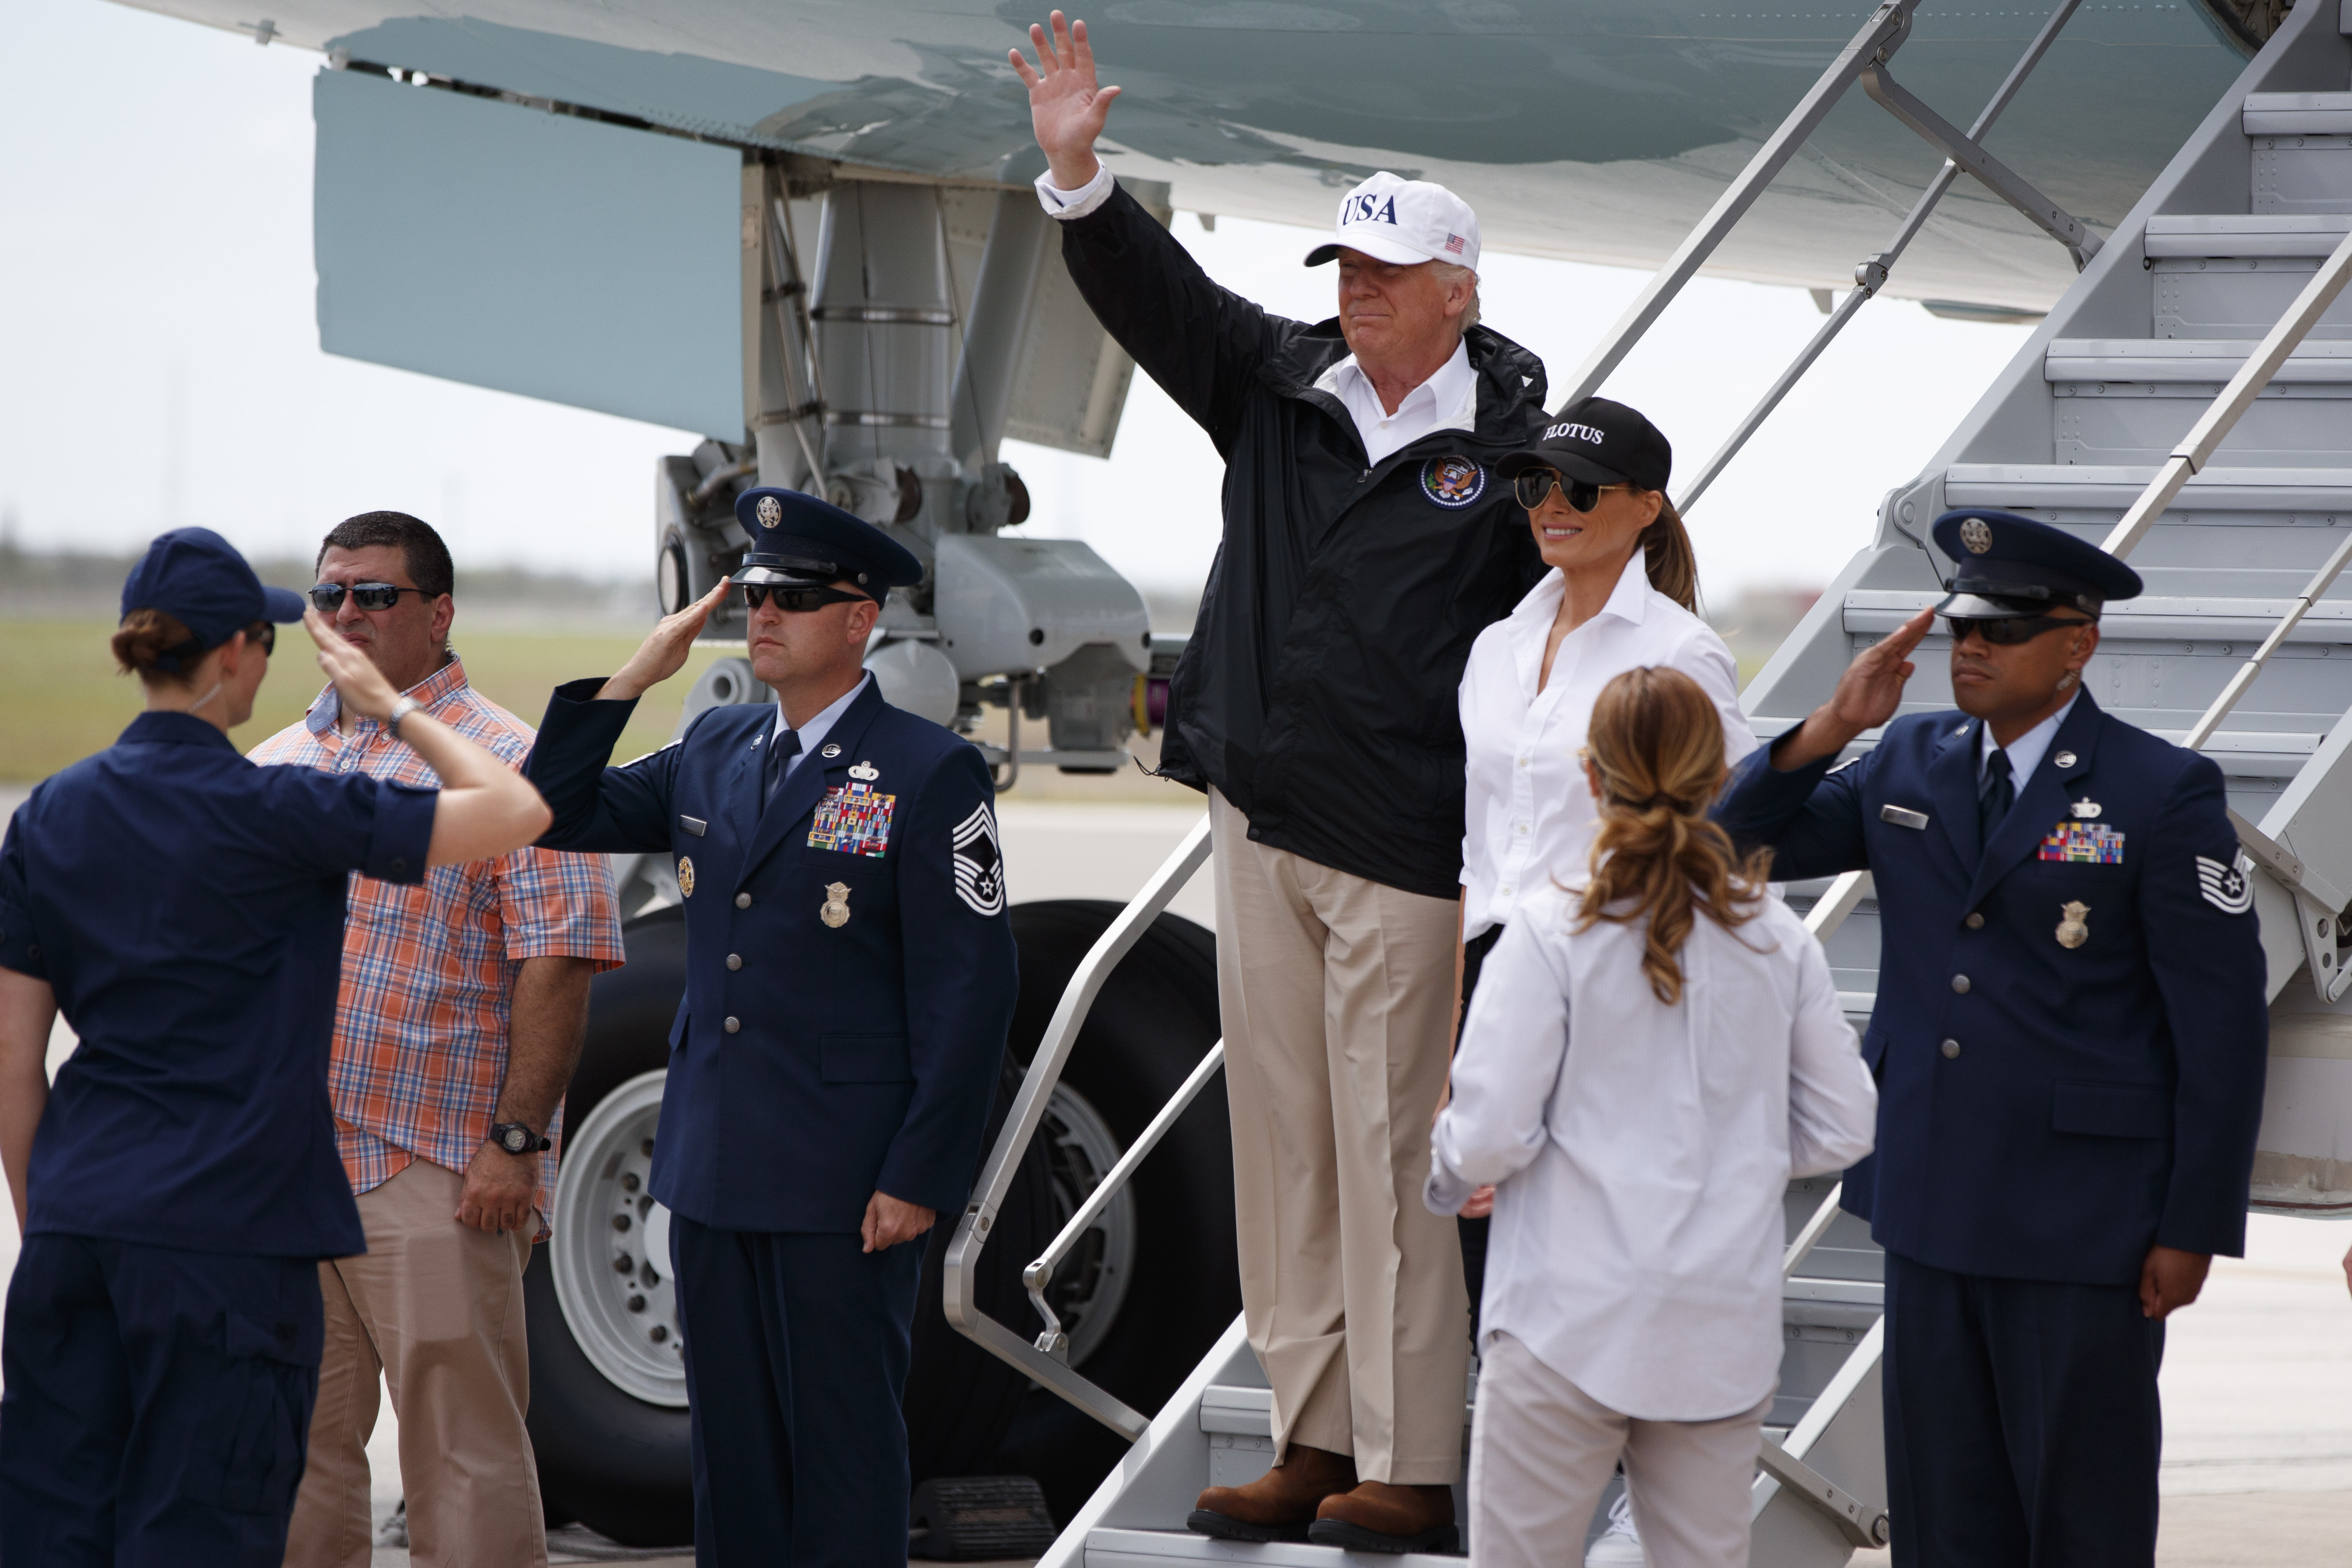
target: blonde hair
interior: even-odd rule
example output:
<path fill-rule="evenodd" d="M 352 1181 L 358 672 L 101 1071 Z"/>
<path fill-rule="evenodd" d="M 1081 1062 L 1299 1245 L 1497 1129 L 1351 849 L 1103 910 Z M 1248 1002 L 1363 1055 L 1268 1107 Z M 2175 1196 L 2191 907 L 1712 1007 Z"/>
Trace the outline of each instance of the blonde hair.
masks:
<path fill-rule="evenodd" d="M 1668 1007 L 1679 1003 L 1685 983 L 1678 956 L 1700 913 L 1729 930 L 1755 918 L 1769 879 L 1769 850 L 1740 856 L 1723 830 L 1705 815 L 1727 775 L 1720 718 L 1711 700 L 1692 678 L 1671 668 L 1633 668 L 1612 678 L 1594 705 L 1585 755 L 1601 781 L 1600 828 L 1591 853 L 1592 878 L 1581 899 L 1573 930 L 1588 930 L 1597 922 L 1647 923 L 1642 967 L 1656 998 Z"/>

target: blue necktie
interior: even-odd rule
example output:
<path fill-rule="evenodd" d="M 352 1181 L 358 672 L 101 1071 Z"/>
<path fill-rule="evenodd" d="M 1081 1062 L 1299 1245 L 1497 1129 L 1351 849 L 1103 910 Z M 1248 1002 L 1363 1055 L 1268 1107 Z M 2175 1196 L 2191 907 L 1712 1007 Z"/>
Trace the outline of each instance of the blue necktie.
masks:
<path fill-rule="evenodd" d="M 796 731 L 787 729 L 775 736 L 769 746 L 763 767 L 762 791 L 762 810 L 775 797 L 786 774 L 786 763 L 802 750 L 800 738 Z"/>
<path fill-rule="evenodd" d="M 1979 796 L 1980 843 L 1988 844 L 1996 829 L 2014 804 L 2016 791 L 2011 766 L 2004 750 L 1995 749 L 1988 758 L 1986 775 L 1980 782 Z"/>

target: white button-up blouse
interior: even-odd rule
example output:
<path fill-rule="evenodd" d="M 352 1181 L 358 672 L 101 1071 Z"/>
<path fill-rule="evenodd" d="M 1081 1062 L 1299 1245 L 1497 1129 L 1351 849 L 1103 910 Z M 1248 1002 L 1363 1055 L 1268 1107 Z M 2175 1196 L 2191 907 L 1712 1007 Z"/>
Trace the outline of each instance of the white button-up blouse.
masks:
<path fill-rule="evenodd" d="M 1548 684 L 1538 689 L 1544 647 L 1565 591 L 1564 576 L 1555 569 L 1506 618 L 1485 629 L 1473 646 L 1459 691 L 1460 717 L 1466 745 L 1464 936 L 1466 940 L 1510 919 L 1518 899 L 1552 886 L 1584 883 L 1599 818 L 1577 752 L 1585 743 L 1591 709 L 1602 686 L 1627 668 L 1671 666 L 1694 678 L 1715 702 L 1722 716 L 1727 763 L 1735 765 L 1757 746 L 1738 701 L 1737 661 L 1712 628 L 1649 585 L 1639 549 L 1635 550 L 1603 610 L 1561 641 Z"/>
<path fill-rule="evenodd" d="M 1424 1203 L 1437 1214 L 1455 1213 L 1478 1184 L 1498 1183 L 1485 1277 L 1482 1334 L 1507 1332 L 1540 1361 L 1610 1409 L 1638 1418 L 1695 1422 L 1750 1410 L 1774 1388 L 1781 1358 L 1782 1192 L 1790 1177 L 1845 1169 L 1872 1148 L 1876 1094 L 1821 947 L 1782 900 L 1767 896 L 1756 919 L 1729 931 L 1700 914 L 1680 954 L 1685 987 L 1678 1006 L 1659 1003 L 1641 968 L 1645 925 L 1601 923 L 1573 933 L 1573 897 L 1550 891 L 1525 901 L 1484 967 L 1452 1071 L 1452 1100 L 1435 1124 Z"/>

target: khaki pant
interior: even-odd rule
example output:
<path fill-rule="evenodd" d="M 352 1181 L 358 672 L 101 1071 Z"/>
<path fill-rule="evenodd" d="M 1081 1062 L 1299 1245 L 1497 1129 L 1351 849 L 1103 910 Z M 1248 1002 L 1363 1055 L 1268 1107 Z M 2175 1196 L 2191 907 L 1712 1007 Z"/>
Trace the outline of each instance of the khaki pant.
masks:
<path fill-rule="evenodd" d="M 1644 1557 L 1652 1568 L 1744 1568 L 1748 1560 L 1750 1497 L 1767 1401 L 1746 1413 L 1704 1423 L 1633 1420 L 1599 1404 L 1504 1332 L 1486 1335 L 1473 1428 L 1469 1491 L 1471 1554 L 1475 1568 L 1579 1568 L 1584 1559 L 1584 1539 L 1598 1503 L 1622 1458 Z"/>
<path fill-rule="evenodd" d="M 414 1564 L 425 1568 L 538 1568 L 547 1563 L 542 1510 L 532 1449 L 524 1424 L 530 1385 L 522 1276 L 532 1249 L 528 1229 L 494 1236 L 462 1225 L 454 1218 L 464 1182 L 458 1174 L 418 1158 L 390 1180 L 357 1198 L 369 1251 L 319 1265 L 327 1327 L 318 1399 L 285 1559 L 288 1568 L 368 1568 L 372 1556 L 371 1477 L 364 1448 L 378 1417 L 380 1373 L 387 1383 L 399 1425 L 399 1455 Z"/>
<path fill-rule="evenodd" d="M 1213 791 L 1220 995 L 1234 1143 L 1241 1286 L 1248 1334 L 1273 1387 L 1275 1439 L 1354 1456 L 1360 1479 L 1401 1484 L 1449 1484 L 1460 1475 L 1469 1313 L 1455 1221 L 1429 1214 L 1420 1194 L 1428 1171 L 1431 1119 L 1445 1078 L 1454 999 L 1457 902 L 1404 893 L 1249 841 L 1244 815 Z"/>

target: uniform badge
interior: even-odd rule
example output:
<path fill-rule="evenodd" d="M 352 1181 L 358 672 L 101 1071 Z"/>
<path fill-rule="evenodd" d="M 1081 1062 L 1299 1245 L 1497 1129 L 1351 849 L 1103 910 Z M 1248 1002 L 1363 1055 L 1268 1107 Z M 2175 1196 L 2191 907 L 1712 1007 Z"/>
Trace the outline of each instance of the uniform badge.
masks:
<path fill-rule="evenodd" d="M 2096 819 L 2102 814 L 2103 807 L 2098 803 L 2086 799 L 2071 803 L 2070 811 L 2073 817 L 2084 820 Z"/>
<path fill-rule="evenodd" d="M 838 743 L 828 742 L 821 749 L 819 754 L 822 758 L 829 759 L 837 758 L 842 752 L 842 748 Z"/>
<path fill-rule="evenodd" d="M 764 496 L 759 500 L 755 508 L 756 517 L 761 528 L 773 528 L 779 526 L 782 517 L 781 503 L 772 496 Z"/>
<path fill-rule="evenodd" d="M 2208 903 L 2226 915 L 2244 915 L 2252 906 L 2254 894 L 2252 880 L 2252 861 L 2241 850 L 2230 865 L 2201 855 L 2194 856 L 2200 894 Z"/>
<path fill-rule="evenodd" d="M 2060 946 L 2070 950 L 2081 947 L 2087 941 L 2088 930 L 2084 918 L 2090 907 L 2082 902 L 2068 902 L 2062 906 L 2062 920 L 2055 931 L 2055 937 Z"/>
<path fill-rule="evenodd" d="M 1459 510 L 1478 502 L 1487 486 L 1486 471 L 1479 465 L 1459 455 L 1429 459 L 1423 466 L 1419 480 L 1426 497 L 1439 507 Z"/>
<path fill-rule="evenodd" d="M 848 922 L 850 915 L 847 899 L 851 890 L 848 884 L 837 882 L 825 885 L 827 902 L 821 907 L 820 917 L 824 925 L 829 928 L 838 929 Z"/>
<path fill-rule="evenodd" d="M 1991 531 L 1988 524 L 1980 518 L 1970 517 L 1961 523 L 1958 532 L 1961 542 L 1971 553 L 1980 555 L 1989 552 L 1992 546 Z"/>
<path fill-rule="evenodd" d="M 1001 844 L 991 805 L 983 800 L 952 832 L 952 871 L 957 894 L 975 914 L 992 918 L 1005 909 L 1004 876 Z"/>
<path fill-rule="evenodd" d="M 2071 751 L 2060 750 L 2053 758 L 2053 765 L 2058 768 L 2062 769 L 2073 768 L 2077 760 L 2076 755 Z"/>
<path fill-rule="evenodd" d="M 677 862 L 677 880 L 682 898 L 690 898 L 695 887 L 695 868 L 690 857 L 680 856 Z"/>
<path fill-rule="evenodd" d="M 2042 838 L 2037 857 L 2043 862 L 2120 865 L 2125 863 L 2126 835 L 2122 831 L 2105 824 L 2069 820 L 2057 822 Z"/>
<path fill-rule="evenodd" d="M 806 847 L 878 859 L 887 852 L 895 807 L 895 795 L 876 793 L 869 783 L 859 781 L 828 789 L 814 810 Z"/>
<path fill-rule="evenodd" d="M 869 761 L 862 760 L 847 770 L 850 777 L 855 779 L 869 782 L 878 779 L 878 771 Z"/>

